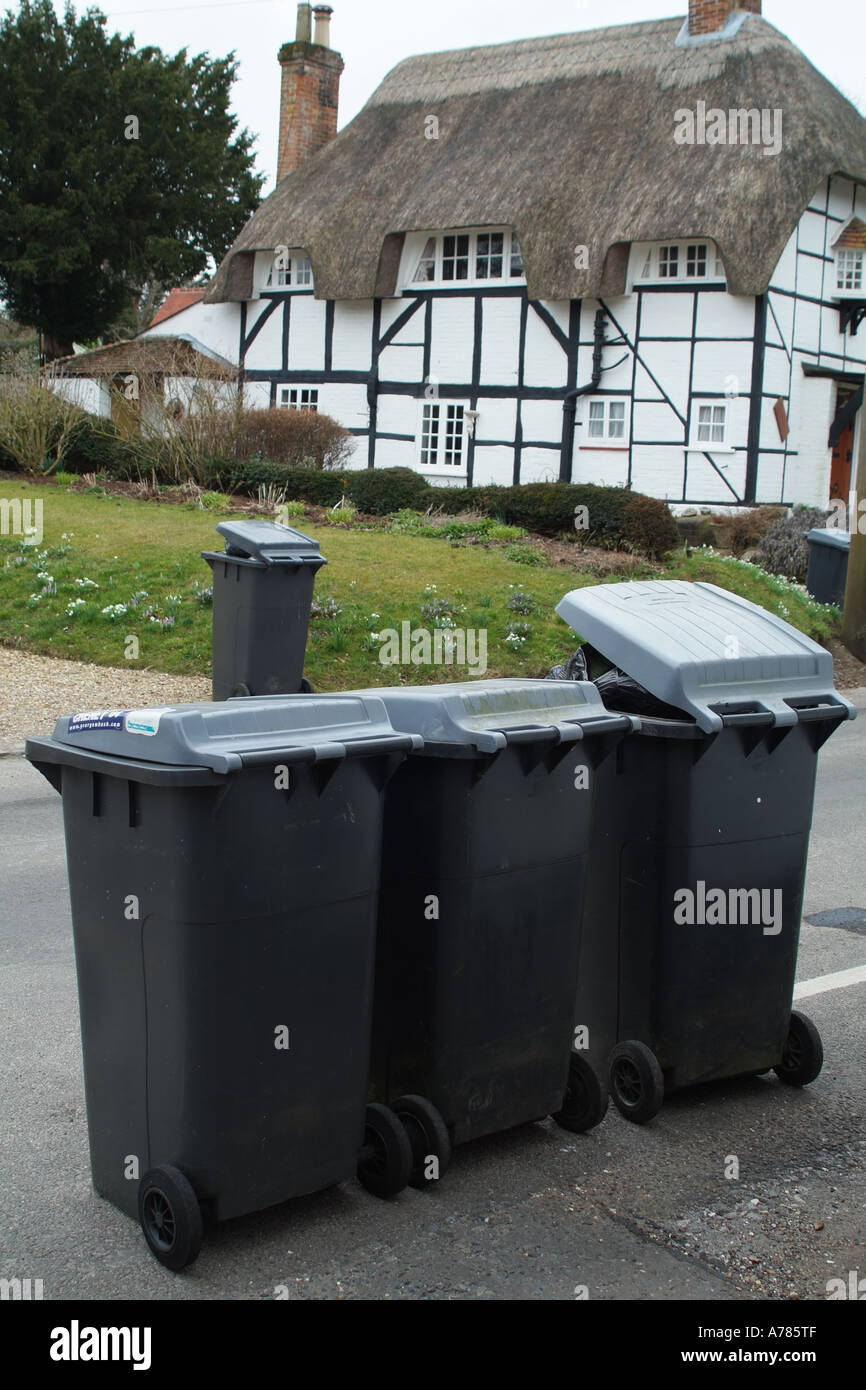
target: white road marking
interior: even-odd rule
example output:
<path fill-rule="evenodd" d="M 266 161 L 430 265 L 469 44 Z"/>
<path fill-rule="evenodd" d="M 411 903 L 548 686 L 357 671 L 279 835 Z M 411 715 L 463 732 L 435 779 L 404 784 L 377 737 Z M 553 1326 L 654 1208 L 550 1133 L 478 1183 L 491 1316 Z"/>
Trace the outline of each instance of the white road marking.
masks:
<path fill-rule="evenodd" d="M 857 984 L 866 983 L 866 964 L 796 983 L 794 993 L 794 1000 L 805 998 Z"/>

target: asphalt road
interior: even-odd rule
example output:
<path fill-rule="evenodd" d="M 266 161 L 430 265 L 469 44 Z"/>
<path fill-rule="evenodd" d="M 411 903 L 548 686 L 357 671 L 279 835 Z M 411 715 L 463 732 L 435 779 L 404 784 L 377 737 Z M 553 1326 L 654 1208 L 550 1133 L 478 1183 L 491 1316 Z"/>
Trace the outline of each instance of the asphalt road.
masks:
<path fill-rule="evenodd" d="M 671 1097 L 653 1124 L 637 1129 L 612 1110 L 598 1130 L 574 1137 L 546 1121 L 458 1149 L 446 1181 L 430 1193 L 409 1190 L 391 1203 L 378 1202 L 355 1182 L 216 1228 L 197 1262 L 180 1276 L 168 1273 L 148 1255 L 137 1225 L 91 1192 L 79 1044 L 75 977 L 59 797 L 22 759 L 0 758 L 0 1172 L 0 1278 L 38 1278 L 48 1299 L 271 1300 L 279 1286 L 301 1299 L 574 1299 L 582 1289 L 594 1300 L 825 1298 L 828 1279 L 866 1271 L 866 1091 L 864 1064 L 866 982 L 815 992 L 817 978 L 866 965 L 866 717 L 843 727 L 822 750 L 805 908 L 798 977 L 809 995 L 801 1002 L 823 1034 L 827 1062 L 819 1080 L 803 1092 L 786 1088 L 773 1077 L 705 1087 Z M 731 1155 L 739 1160 L 739 1179 L 725 1178 Z M 863 711 L 866 691 L 852 693 Z"/>

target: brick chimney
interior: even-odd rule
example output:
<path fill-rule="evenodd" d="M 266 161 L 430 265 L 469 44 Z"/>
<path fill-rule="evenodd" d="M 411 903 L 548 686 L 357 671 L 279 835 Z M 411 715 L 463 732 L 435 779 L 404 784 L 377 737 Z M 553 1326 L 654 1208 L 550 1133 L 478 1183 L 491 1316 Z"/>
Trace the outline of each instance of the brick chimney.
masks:
<path fill-rule="evenodd" d="M 340 76 L 344 67 L 342 56 L 329 47 L 330 6 L 299 3 L 297 13 L 296 41 L 282 45 L 277 57 L 282 68 L 277 176 L 279 182 L 330 141 L 336 133 Z M 315 14 L 315 40 L 311 35 L 311 15 Z"/>
<path fill-rule="evenodd" d="M 762 11 L 762 0 L 689 0 L 689 35 L 694 36 L 716 33 L 722 29 L 731 15 L 738 11 L 746 11 L 760 15 Z"/>

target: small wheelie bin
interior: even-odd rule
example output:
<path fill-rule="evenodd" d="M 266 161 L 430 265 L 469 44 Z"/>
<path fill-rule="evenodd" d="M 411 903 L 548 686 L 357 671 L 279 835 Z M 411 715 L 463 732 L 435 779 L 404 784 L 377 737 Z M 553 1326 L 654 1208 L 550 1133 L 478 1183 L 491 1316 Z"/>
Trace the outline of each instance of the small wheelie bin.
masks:
<path fill-rule="evenodd" d="M 587 587 L 565 595 L 556 610 L 588 644 L 640 687 L 634 705 L 626 692 L 619 707 L 641 709 L 640 726 L 599 769 L 589 873 L 584 902 L 575 1022 L 589 1031 L 589 1059 L 608 1074 L 611 1097 L 624 1116 L 641 1124 L 657 1113 L 666 1092 L 715 1079 L 774 1071 L 793 1086 L 813 1081 L 822 1067 L 822 1043 L 811 1020 L 791 1010 L 818 750 L 843 720 L 855 717 L 854 707 L 834 691 L 831 655 L 780 618 L 712 584 L 651 580 Z M 649 696 L 683 713 L 679 719 L 645 713 Z"/>
<path fill-rule="evenodd" d="M 398 1120 L 382 1105 L 366 1108 L 383 787 L 399 763 L 420 740 L 392 729 L 381 701 L 371 698 L 311 695 L 152 709 L 96 711 L 60 718 L 52 738 L 30 738 L 26 755 L 62 795 L 78 984 L 91 1165 L 95 1190 L 141 1222 L 148 1245 L 161 1263 L 178 1270 L 195 1258 L 202 1239 L 202 1208 L 221 1221 L 358 1176 L 372 1191 L 388 1196 L 409 1182 L 410 1142 Z"/>
<path fill-rule="evenodd" d="M 213 700 L 220 701 L 235 696 L 293 694 L 313 688 L 302 678 L 315 576 L 326 562 L 315 540 L 301 532 L 271 521 L 234 520 L 218 523 L 216 530 L 226 539 L 224 552 L 202 552 L 202 558 L 211 566 L 213 578 Z"/>
<path fill-rule="evenodd" d="M 555 686 L 542 680 L 482 680 L 473 682 L 377 690 L 395 729 L 423 737 L 424 745 L 403 762 L 386 789 L 371 1066 L 373 1094 L 396 1110 L 411 1131 L 416 1162 L 412 1181 L 420 1187 L 442 1175 L 452 1145 L 555 1113 L 565 1127 L 582 1131 L 601 1121 L 608 1104 L 604 1086 L 572 1046 L 581 903 L 597 770 L 635 721 L 608 713 L 592 683 Z"/>

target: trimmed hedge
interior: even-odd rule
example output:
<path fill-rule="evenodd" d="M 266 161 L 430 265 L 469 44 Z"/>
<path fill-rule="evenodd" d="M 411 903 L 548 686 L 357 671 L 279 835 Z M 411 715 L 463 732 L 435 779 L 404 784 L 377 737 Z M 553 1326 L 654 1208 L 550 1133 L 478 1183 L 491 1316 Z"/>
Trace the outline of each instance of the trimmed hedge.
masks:
<path fill-rule="evenodd" d="M 349 499 L 363 512 L 376 515 L 387 515 L 405 508 L 425 511 L 435 499 L 435 492 L 418 472 L 408 468 L 399 467 L 388 469 L 367 469 L 346 474 L 346 489 Z"/>
<path fill-rule="evenodd" d="M 437 488 L 429 486 L 418 472 L 405 468 L 323 472 L 258 461 L 213 460 L 207 472 L 208 486 L 254 494 L 259 486 L 274 484 L 283 488 L 287 497 L 331 507 L 345 494 L 362 513 L 386 516 L 408 508 L 422 513 L 429 507 L 449 514 L 470 511 L 534 533 L 553 537 L 568 534 L 602 548 L 632 550 L 655 559 L 677 546 L 680 537 L 666 503 L 623 488 L 610 488 L 592 484 L 538 483 L 512 487 Z"/>

